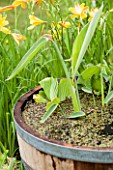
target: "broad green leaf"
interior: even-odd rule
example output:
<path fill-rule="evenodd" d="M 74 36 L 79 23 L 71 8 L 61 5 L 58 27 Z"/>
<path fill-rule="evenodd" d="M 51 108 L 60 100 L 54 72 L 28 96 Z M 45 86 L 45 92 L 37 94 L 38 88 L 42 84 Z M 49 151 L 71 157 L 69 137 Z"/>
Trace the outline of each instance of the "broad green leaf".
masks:
<path fill-rule="evenodd" d="M 72 77 L 76 77 L 75 76 L 77 73 L 79 67 L 81 63 L 87 49 L 89 45 L 94 33 L 96 28 L 101 14 L 103 8 L 103 4 L 101 7 L 96 13 L 94 17 L 91 21 L 90 23 L 84 39 L 83 43 L 81 47 L 81 49 L 78 56 L 76 61 L 73 66 L 74 66 L 73 70 Z M 72 54 L 72 58 L 74 58 L 74 51 Z"/>
<path fill-rule="evenodd" d="M 40 122 L 40 123 L 44 123 L 55 110 L 57 108 L 58 104 L 53 104 L 44 115 L 44 116 Z"/>
<path fill-rule="evenodd" d="M 65 117 L 68 118 L 76 118 L 80 117 L 85 116 L 85 113 L 81 111 L 80 112 L 76 112 L 71 114 Z"/>
<path fill-rule="evenodd" d="M 82 87 L 82 89 L 84 92 L 92 94 L 92 89 L 86 87 Z"/>
<path fill-rule="evenodd" d="M 40 90 L 39 93 L 39 95 L 46 99 L 46 95 L 44 91 Z"/>
<path fill-rule="evenodd" d="M 113 97 L 113 91 L 112 91 L 105 97 L 104 102 L 105 104 L 109 102 Z"/>
<path fill-rule="evenodd" d="M 83 86 L 83 87 L 87 87 L 85 88 L 91 89 L 92 85 L 91 87 L 91 80 L 89 78 L 87 81 L 83 81 L 85 80 L 81 77 L 79 77 L 77 81 L 77 84 L 79 84 Z"/>
<path fill-rule="evenodd" d="M 39 82 L 45 93 L 48 99 L 50 100 L 50 90 L 52 81 L 52 77 L 48 77 L 46 78 L 45 78 Z"/>
<path fill-rule="evenodd" d="M 33 98 L 35 101 L 35 102 L 40 103 L 46 103 L 48 101 L 46 99 L 39 94 L 35 94 L 34 93 Z"/>
<path fill-rule="evenodd" d="M 58 96 L 62 102 L 63 101 L 67 98 L 65 97 L 71 96 L 69 85 L 68 79 L 66 78 L 64 78 L 60 80 L 58 91 Z"/>
<path fill-rule="evenodd" d="M 86 24 L 76 38 L 73 45 L 72 54 L 72 74 L 73 76 L 74 69 L 77 62 L 78 57 L 83 43 L 85 37 L 89 24 L 90 23 Z"/>
<path fill-rule="evenodd" d="M 60 103 L 60 99 L 57 97 L 55 98 L 51 101 L 47 103 L 46 108 L 47 111 L 53 104 L 59 104 Z"/>
<path fill-rule="evenodd" d="M 37 40 L 39 41 L 36 41 L 33 45 L 27 52 L 23 57 L 20 62 L 19 62 L 17 66 L 12 73 L 8 78 L 7 80 L 10 80 L 11 79 L 19 73 L 29 62 L 39 51 L 45 44 L 46 43 L 48 42 L 48 38 L 46 37 L 42 37 Z"/>
<path fill-rule="evenodd" d="M 101 91 L 101 80 L 100 76 L 96 78 L 94 76 L 91 81 L 91 86 L 94 91 Z"/>
<path fill-rule="evenodd" d="M 80 75 L 81 77 L 82 75 L 82 78 L 86 81 L 91 78 L 94 74 L 96 74 L 100 72 L 100 68 L 97 66 L 93 66 L 93 65 L 89 67 L 84 70 Z"/>
<path fill-rule="evenodd" d="M 56 78 L 52 78 L 51 81 L 50 94 L 50 100 L 52 100 L 58 96 L 58 80 Z"/>

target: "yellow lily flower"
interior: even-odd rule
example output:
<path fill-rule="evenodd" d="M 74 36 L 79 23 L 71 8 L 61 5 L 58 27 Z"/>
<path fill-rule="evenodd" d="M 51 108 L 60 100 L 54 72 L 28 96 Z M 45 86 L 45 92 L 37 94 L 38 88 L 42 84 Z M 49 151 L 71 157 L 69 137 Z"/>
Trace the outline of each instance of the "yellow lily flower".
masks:
<path fill-rule="evenodd" d="M 52 34 L 52 37 L 56 39 L 60 39 L 61 38 L 60 34 L 61 36 L 61 29 L 59 28 L 61 28 L 60 24 L 56 24 L 52 23 L 51 26 L 51 30 L 48 30 L 48 32 L 51 36 Z"/>
<path fill-rule="evenodd" d="M 18 45 L 20 44 L 20 40 L 26 40 L 26 37 L 20 34 L 12 33 L 11 34 L 12 36 Z"/>
<path fill-rule="evenodd" d="M 93 7 L 89 13 L 90 17 L 88 20 L 89 21 L 91 21 L 95 14 L 98 10 L 98 8 L 96 8 L 94 9 Z"/>
<path fill-rule="evenodd" d="M 47 22 L 45 21 L 44 21 L 38 18 L 33 15 L 30 15 L 29 17 L 31 26 L 28 27 L 28 30 L 30 30 L 34 28 L 36 26 Z"/>
<path fill-rule="evenodd" d="M 34 3 L 38 3 L 39 7 L 41 5 L 42 1 L 43 0 L 33 0 Z"/>
<path fill-rule="evenodd" d="M 10 23 L 6 20 L 6 18 L 7 16 L 2 17 L 2 14 L 0 14 L 0 31 L 4 32 L 5 34 L 9 34 L 10 32 L 10 31 L 8 28 L 4 27 Z"/>
<path fill-rule="evenodd" d="M 9 5 L 11 6 L 7 6 L 0 8 L 0 12 L 3 12 L 14 9 L 16 7 L 13 5 Z"/>
<path fill-rule="evenodd" d="M 15 0 L 12 5 L 14 5 L 16 7 L 20 5 L 21 5 L 22 8 L 26 8 L 26 3 L 31 1 L 29 0 Z"/>
<path fill-rule="evenodd" d="M 55 29 L 60 29 L 60 25 L 58 23 L 56 24 L 54 22 L 51 24 L 51 28 L 54 30 Z"/>
<path fill-rule="evenodd" d="M 50 0 L 50 2 L 53 6 L 54 4 L 54 0 Z"/>
<path fill-rule="evenodd" d="M 87 16 L 84 12 L 88 10 L 90 8 L 87 6 L 85 6 L 85 3 L 82 3 L 80 6 L 77 1 L 76 3 L 75 1 L 74 6 L 75 7 L 70 7 L 69 10 L 74 14 L 71 15 L 72 19 L 79 17 L 81 18 L 79 19 L 83 19 L 87 17 Z"/>
<path fill-rule="evenodd" d="M 65 28 L 70 28 L 71 25 L 70 22 L 64 21 L 63 22 L 59 22 L 59 25 Z"/>

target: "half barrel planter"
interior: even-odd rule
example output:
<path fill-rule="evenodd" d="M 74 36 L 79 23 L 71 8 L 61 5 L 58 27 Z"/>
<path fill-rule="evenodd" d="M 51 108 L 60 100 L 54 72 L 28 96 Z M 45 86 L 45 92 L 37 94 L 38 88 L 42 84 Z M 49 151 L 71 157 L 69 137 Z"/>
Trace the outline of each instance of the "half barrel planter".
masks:
<path fill-rule="evenodd" d="M 26 170 L 113 170 L 113 147 L 96 148 L 86 147 L 75 146 L 57 141 L 53 139 L 49 139 L 45 136 L 43 136 L 37 132 L 33 131 L 31 127 L 30 127 L 26 124 L 25 123 L 22 117 L 22 112 L 28 100 L 32 99 L 33 95 L 34 94 L 38 93 L 41 88 L 42 87 L 38 86 L 22 96 L 17 102 L 14 109 L 14 119 L 16 127 L 18 141 L 20 154 L 23 163 Z"/>

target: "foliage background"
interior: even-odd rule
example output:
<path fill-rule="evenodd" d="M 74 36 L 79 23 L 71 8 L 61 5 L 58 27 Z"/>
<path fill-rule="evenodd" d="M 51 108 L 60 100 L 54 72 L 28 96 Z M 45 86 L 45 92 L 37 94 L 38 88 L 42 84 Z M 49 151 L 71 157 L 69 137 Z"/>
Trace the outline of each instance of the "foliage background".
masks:
<path fill-rule="evenodd" d="M 15 166 L 15 161 L 18 168 L 22 169 L 21 163 L 18 167 L 18 162 L 16 159 L 20 159 L 18 153 L 18 148 L 13 119 L 13 111 L 14 105 L 17 100 L 19 96 L 28 91 L 36 86 L 38 81 L 47 76 L 55 75 L 53 77 L 60 77 L 64 75 L 61 67 L 59 61 L 56 60 L 56 56 L 48 55 L 49 53 L 47 48 L 43 49 L 40 54 L 35 57 L 35 59 L 30 62 L 29 65 L 24 68 L 13 80 L 7 81 L 6 80 L 22 57 L 27 51 L 34 42 L 40 37 L 40 34 L 42 27 L 41 25 L 38 29 L 39 33 L 35 32 L 27 32 L 27 28 L 29 24 L 28 21 L 28 11 L 26 10 L 19 9 L 19 11 L 15 11 L 18 13 L 15 13 L 12 11 L 7 12 L 7 17 L 10 23 L 11 28 L 18 33 L 24 34 L 28 38 L 25 42 L 19 46 L 16 45 L 13 39 L 9 36 L 3 36 L 0 31 L 0 164 L 1 162 L 0 169 L 2 165 L 9 161 L 10 167 Z M 107 49 L 111 49 L 111 43 L 113 46 L 113 33 L 111 32 L 113 25 L 112 19 L 113 15 L 111 15 L 108 23 L 107 21 L 106 23 L 108 26 L 106 31 L 109 36 L 109 41 L 106 41 L 106 36 L 105 39 L 101 39 L 98 37 L 103 37 L 103 33 L 99 30 L 94 38 L 94 43 L 91 44 L 89 50 L 86 55 L 89 53 L 93 56 L 93 63 L 99 62 L 96 56 L 101 56 L 102 54 L 100 49 L 103 49 L 103 45 Z M 113 8 L 113 0 L 108 0 L 104 2 L 104 12 L 112 8 Z M 73 6 L 75 0 L 62 0 L 62 4 L 65 6 Z M 14 0 L 0 0 L 0 6 L 10 5 Z M 84 2 L 87 6 L 92 6 L 92 0 L 78 0 L 79 4 Z M 103 0 L 96 0 L 96 7 L 100 7 Z M 7 157 L 15 158 L 8 161 Z M 38 15 L 38 11 L 36 7 L 35 11 Z M 91 57 L 86 59 L 91 61 Z M 70 56 L 66 56 L 67 60 Z M 113 53 L 112 49 L 110 53 Z M 55 67 L 53 67 L 53 61 Z M 110 57 L 111 62 L 113 61 Z M 41 56 L 39 60 L 39 55 Z M 49 64 L 49 67 L 46 65 Z M 105 51 L 102 52 L 105 53 Z M 44 14 L 39 14 L 42 15 Z M 82 66 L 81 69 L 82 71 Z"/>

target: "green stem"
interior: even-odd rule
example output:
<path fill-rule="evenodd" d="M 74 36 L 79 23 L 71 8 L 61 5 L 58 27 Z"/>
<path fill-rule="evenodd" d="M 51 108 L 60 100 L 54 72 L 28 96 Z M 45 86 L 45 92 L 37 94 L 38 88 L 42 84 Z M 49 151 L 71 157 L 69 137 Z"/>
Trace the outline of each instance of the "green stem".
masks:
<path fill-rule="evenodd" d="M 94 94 L 93 95 L 93 99 L 94 107 L 96 107 L 96 102 Z"/>
<path fill-rule="evenodd" d="M 100 72 L 101 80 L 101 90 L 102 102 L 102 107 L 104 107 L 104 86 L 103 82 L 104 84 L 103 80 L 102 71 L 104 69 L 101 69 L 101 74 Z"/>
<path fill-rule="evenodd" d="M 109 84 L 108 95 L 110 93 L 112 85 L 113 76 L 111 74 L 110 78 L 110 82 Z"/>
<path fill-rule="evenodd" d="M 17 18 L 18 20 L 17 13 L 17 9 L 16 8 L 14 9 L 15 13 L 15 29 L 17 29 Z"/>
<path fill-rule="evenodd" d="M 59 105 L 60 110 L 63 116 L 65 117 L 65 114 L 61 106 Z"/>
<path fill-rule="evenodd" d="M 77 102 L 79 106 L 80 110 L 81 110 L 80 100 L 79 95 L 77 82 L 75 77 L 75 81 L 76 91 Z"/>
<path fill-rule="evenodd" d="M 62 64 L 63 67 L 67 78 L 68 80 L 70 90 L 72 99 L 73 107 L 74 107 L 74 111 L 76 112 L 80 111 L 80 109 L 76 94 L 75 93 L 74 88 L 71 81 L 72 81 L 70 78 L 70 76 L 66 65 L 60 52 L 55 42 L 53 42 L 54 47 Z"/>

